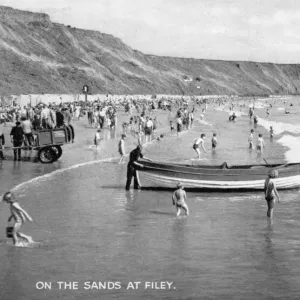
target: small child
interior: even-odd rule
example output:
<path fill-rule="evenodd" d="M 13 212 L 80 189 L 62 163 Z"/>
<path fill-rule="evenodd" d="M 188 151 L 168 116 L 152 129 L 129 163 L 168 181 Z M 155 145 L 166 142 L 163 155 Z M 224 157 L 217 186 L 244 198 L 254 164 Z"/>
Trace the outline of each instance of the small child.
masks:
<path fill-rule="evenodd" d="M 258 123 L 258 118 L 255 114 L 253 118 L 254 122 L 254 126 L 256 127 Z"/>
<path fill-rule="evenodd" d="M 94 140 L 94 144 L 96 147 L 96 148 L 100 145 L 101 135 L 100 137 L 101 129 L 97 129 L 96 133 L 95 134 Z"/>
<path fill-rule="evenodd" d="M 32 243 L 34 242 L 32 238 L 32 237 L 26 235 L 20 232 L 19 231 L 26 220 L 26 219 L 31 222 L 33 222 L 33 220 L 29 215 L 19 204 L 16 200 L 14 196 L 11 192 L 6 192 L 3 197 L 3 201 L 10 204 L 10 207 L 11 215 L 8 219 L 8 223 L 9 222 L 13 219 L 14 219 L 15 223 L 13 227 L 12 234 L 14 245 L 18 247 L 18 246 L 22 246 L 22 244 L 19 240 L 19 238 L 25 239 L 28 243 Z"/>
<path fill-rule="evenodd" d="M 124 142 L 126 138 L 126 135 L 124 134 L 121 135 L 121 140 L 119 141 L 118 148 L 119 153 L 121 156 L 120 161 L 119 159 L 119 164 L 121 164 L 122 163 L 125 156 L 125 142 Z"/>
<path fill-rule="evenodd" d="M 274 133 L 273 128 L 271 125 L 270 128 L 269 135 L 270 133 L 270 139 L 273 139 Z"/>
<path fill-rule="evenodd" d="M 170 121 L 170 128 L 172 136 L 174 132 L 175 127 L 174 129 L 173 121 Z"/>
<path fill-rule="evenodd" d="M 129 133 L 126 131 L 128 131 L 129 123 L 125 122 L 122 123 L 123 133 L 125 134 Z"/>
<path fill-rule="evenodd" d="M 254 131 L 255 130 L 251 129 L 250 134 L 248 139 L 249 145 L 249 149 L 253 149 L 253 135 Z"/>
<path fill-rule="evenodd" d="M 138 139 L 138 145 L 142 145 L 142 133 L 140 132 L 139 131 L 137 135 Z"/>
<path fill-rule="evenodd" d="M 212 143 L 212 150 L 215 151 L 216 150 L 217 142 L 217 137 L 216 139 L 217 134 L 215 133 L 213 133 L 213 136 L 211 141 Z"/>
<path fill-rule="evenodd" d="M 161 141 L 161 139 L 165 136 L 162 134 L 156 138 L 157 141 Z"/>
<path fill-rule="evenodd" d="M 264 141 L 262 137 L 262 134 L 259 134 L 258 140 L 257 143 L 257 149 L 258 153 L 261 153 L 262 155 L 264 146 Z"/>
<path fill-rule="evenodd" d="M 189 214 L 189 209 L 186 203 L 186 199 L 187 199 L 186 193 L 182 184 L 179 182 L 177 185 L 177 187 L 172 196 L 172 200 L 173 204 L 176 208 L 176 214 L 178 218 L 181 212 L 181 209 L 184 210 L 186 215 L 188 216 Z"/>

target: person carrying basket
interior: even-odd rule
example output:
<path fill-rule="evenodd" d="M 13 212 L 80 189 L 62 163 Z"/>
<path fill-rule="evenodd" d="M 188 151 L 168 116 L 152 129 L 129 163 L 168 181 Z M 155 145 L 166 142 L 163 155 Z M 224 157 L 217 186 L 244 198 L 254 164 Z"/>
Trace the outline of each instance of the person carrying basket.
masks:
<path fill-rule="evenodd" d="M 11 215 L 8 219 L 8 223 L 9 222 L 13 219 L 15 223 L 14 223 L 13 227 L 7 227 L 7 237 L 12 237 L 15 246 L 22 246 L 22 244 L 19 239 L 19 238 L 24 239 L 29 243 L 33 243 L 34 242 L 32 238 L 32 237 L 26 235 L 20 232 L 19 231 L 26 220 L 33 222 L 33 220 L 30 216 L 20 205 L 16 200 L 13 194 L 10 191 L 5 193 L 3 197 L 3 201 L 10 204 L 10 207 Z"/>

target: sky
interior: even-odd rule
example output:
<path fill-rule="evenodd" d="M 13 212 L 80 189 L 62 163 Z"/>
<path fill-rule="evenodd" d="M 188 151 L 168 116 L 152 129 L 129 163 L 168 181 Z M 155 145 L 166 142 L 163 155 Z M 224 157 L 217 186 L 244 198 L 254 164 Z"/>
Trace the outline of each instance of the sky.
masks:
<path fill-rule="evenodd" d="M 144 53 L 166 56 L 189 57 L 207 59 L 257 61 L 283 63 L 300 63 L 300 0 L 294 0 L 84 0 L 0 0 L 0 5 L 37 12 L 43 12 L 49 14 L 52 21 L 80 28 L 96 30 L 116 36 L 129 46 Z"/>

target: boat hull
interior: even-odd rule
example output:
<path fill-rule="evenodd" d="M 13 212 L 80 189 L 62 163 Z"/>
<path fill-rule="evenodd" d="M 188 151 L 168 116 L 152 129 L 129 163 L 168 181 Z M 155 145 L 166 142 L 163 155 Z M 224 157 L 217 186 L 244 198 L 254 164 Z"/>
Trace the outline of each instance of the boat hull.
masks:
<path fill-rule="evenodd" d="M 258 166 L 247 169 L 242 167 L 239 169 L 220 169 L 202 166 L 199 168 L 191 166 L 175 165 L 170 164 L 152 163 L 145 163 L 143 168 L 138 168 L 140 180 L 143 188 L 164 189 L 164 188 L 168 189 L 176 187 L 177 183 L 180 182 L 188 189 L 211 191 L 239 191 L 262 190 L 264 189 L 264 182 L 268 175 L 270 168 L 266 166 Z M 282 190 L 287 189 L 300 188 L 300 164 L 282 166 L 275 167 L 279 172 L 279 177 L 274 179 L 277 189 Z"/>

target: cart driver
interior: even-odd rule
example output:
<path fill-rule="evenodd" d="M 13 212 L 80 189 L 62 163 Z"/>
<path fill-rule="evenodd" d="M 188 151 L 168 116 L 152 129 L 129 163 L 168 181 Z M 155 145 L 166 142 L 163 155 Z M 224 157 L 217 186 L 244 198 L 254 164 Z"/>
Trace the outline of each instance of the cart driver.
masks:
<path fill-rule="evenodd" d="M 22 146 L 24 139 L 24 134 L 22 126 L 21 128 L 21 124 L 18 120 L 15 124 L 17 125 L 13 127 L 10 134 L 11 138 L 11 142 L 13 143 L 13 147 L 19 148 L 13 150 L 14 152 L 14 159 L 16 162 L 16 160 L 20 161 L 21 159 L 21 149 L 20 147 Z"/>

